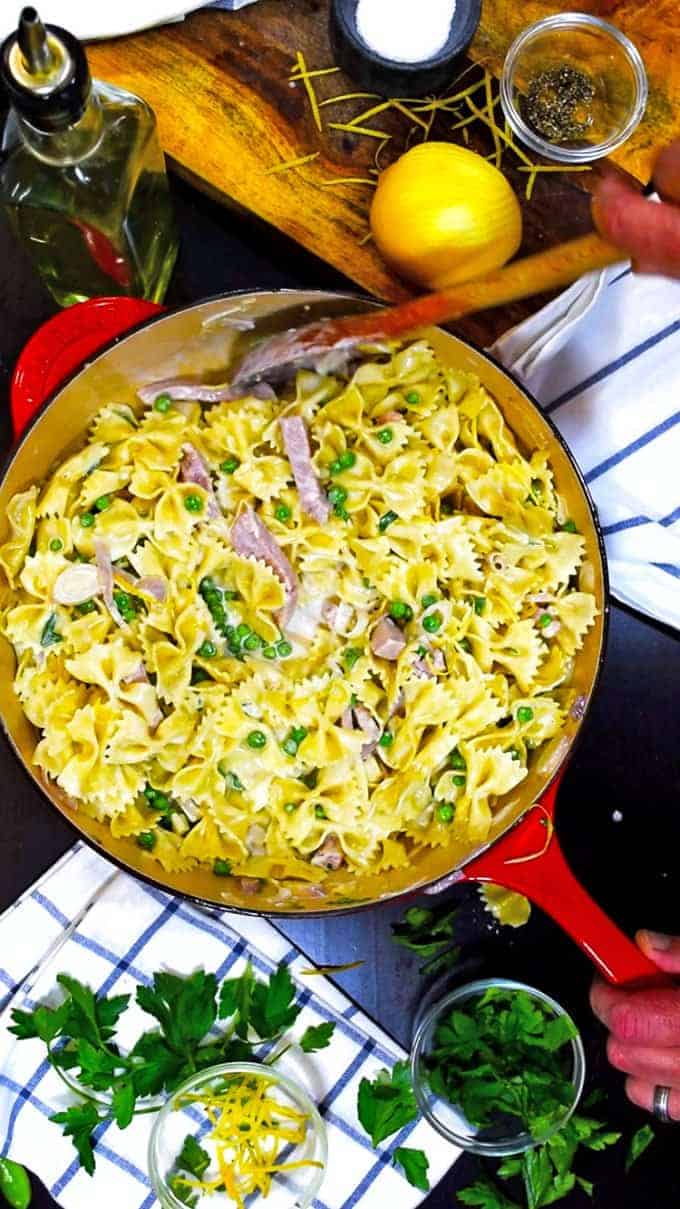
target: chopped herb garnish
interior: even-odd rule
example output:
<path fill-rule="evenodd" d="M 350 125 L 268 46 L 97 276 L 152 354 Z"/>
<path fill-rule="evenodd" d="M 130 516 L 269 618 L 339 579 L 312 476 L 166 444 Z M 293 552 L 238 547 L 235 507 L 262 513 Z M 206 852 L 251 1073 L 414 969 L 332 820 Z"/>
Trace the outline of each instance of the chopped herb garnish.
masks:
<path fill-rule="evenodd" d="M 394 1152 L 393 1159 L 395 1164 L 400 1166 L 409 1184 L 424 1192 L 429 1191 L 430 1187 L 428 1177 L 429 1160 L 422 1150 L 404 1147 L 397 1147 Z"/>
<path fill-rule="evenodd" d="M 473 599 L 473 607 L 475 614 L 481 616 L 485 611 L 487 602 L 485 596 L 475 596 Z"/>
<path fill-rule="evenodd" d="M 576 524 L 573 519 L 569 519 L 564 522 L 561 527 L 562 531 L 573 533 L 577 533 L 578 531 Z"/>
<path fill-rule="evenodd" d="M 62 642 L 63 638 L 56 629 L 57 616 L 53 612 L 47 620 L 42 630 L 40 641 L 42 647 L 47 647 Z"/>
<path fill-rule="evenodd" d="M 389 510 L 380 517 L 378 524 L 379 532 L 384 533 L 388 527 L 398 519 L 398 514 L 392 510 Z"/>
<path fill-rule="evenodd" d="M 95 602 L 91 599 L 84 601 L 75 606 L 77 614 L 84 615 L 90 614 L 96 610 Z"/>
<path fill-rule="evenodd" d="M 458 644 L 465 653 L 472 653 L 472 647 L 470 641 L 465 637 L 460 639 Z"/>
<path fill-rule="evenodd" d="M 342 658 L 348 670 L 352 669 L 358 660 L 364 654 L 361 648 L 347 648 L 343 653 Z"/>

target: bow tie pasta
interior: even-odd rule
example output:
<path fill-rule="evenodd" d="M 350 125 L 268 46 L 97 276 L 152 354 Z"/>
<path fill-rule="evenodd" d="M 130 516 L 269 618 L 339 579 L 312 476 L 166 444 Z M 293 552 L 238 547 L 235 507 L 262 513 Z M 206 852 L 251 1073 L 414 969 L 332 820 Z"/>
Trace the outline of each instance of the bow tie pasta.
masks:
<path fill-rule="evenodd" d="M 440 364 L 424 340 L 367 356 L 349 378 L 302 372 L 282 399 L 248 396 L 201 407 L 197 401 L 174 402 L 170 386 L 146 409 L 109 405 L 99 412 L 83 449 L 63 462 L 48 482 L 15 496 L 8 511 L 9 537 L 0 550 L 4 581 L 1 628 L 17 654 L 16 691 L 39 736 L 34 763 L 116 836 L 129 836 L 168 871 L 208 864 L 216 877 L 269 878 L 319 887 L 333 871 L 399 868 L 422 846 L 483 843 L 506 796 L 524 779 L 535 752 L 561 732 L 574 692 L 568 687 L 574 658 L 596 616 L 595 597 L 578 586 L 585 541 L 565 514 L 544 452 L 521 451 L 493 399 L 475 377 Z"/>

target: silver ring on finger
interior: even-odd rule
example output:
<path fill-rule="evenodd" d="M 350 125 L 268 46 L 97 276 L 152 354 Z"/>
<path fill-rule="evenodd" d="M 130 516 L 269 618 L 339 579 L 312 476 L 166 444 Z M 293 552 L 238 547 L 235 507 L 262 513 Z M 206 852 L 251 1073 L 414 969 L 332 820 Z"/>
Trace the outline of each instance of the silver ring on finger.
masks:
<path fill-rule="evenodd" d="M 672 1120 L 669 1109 L 669 1105 L 671 1092 L 671 1088 L 667 1086 L 657 1085 L 654 1090 L 652 1110 L 657 1119 L 664 1123 L 670 1123 Z"/>

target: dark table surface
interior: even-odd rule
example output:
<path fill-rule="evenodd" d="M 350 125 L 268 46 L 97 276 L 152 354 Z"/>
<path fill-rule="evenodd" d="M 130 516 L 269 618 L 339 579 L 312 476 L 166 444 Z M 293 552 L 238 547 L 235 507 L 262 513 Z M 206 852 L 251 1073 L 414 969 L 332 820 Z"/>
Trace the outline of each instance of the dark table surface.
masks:
<path fill-rule="evenodd" d="M 677 690 L 680 679 L 680 643 L 674 634 L 616 606 L 612 610 L 608 656 L 600 688 L 581 743 L 569 769 L 561 793 L 557 825 L 567 856 L 584 883 L 623 928 L 632 933 L 640 925 L 679 933 L 678 856 L 680 849 L 680 771 Z M 518 930 L 493 926 L 473 889 L 451 891 L 450 897 L 461 906 L 458 919 L 461 936 L 480 973 L 519 977 L 554 994 L 571 1010 L 583 1032 L 589 1064 L 589 1084 L 605 1088 L 605 1118 L 628 1138 L 647 1118 L 625 1101 L 622 1077 L 609 1070 L 604 1055 L 604 1032 L 589 1013 L 587 994 L 592 972 L 587 960 L 550 920 L 536 910 L 527 926 Z M 341 288 L 348 283 L 298 248 L 216 206 L 183 185 L 174 184 L 183 246 L 167 300 L 173 305 L 235 288 L 318 287 Z M 399 908 L 382 908 L 327 921 L 295 921 L 277 925 L 317 963 L 338 963 L 364 959 L 361 967 L 338 977 L 338 982 L 404 1046 L 408 1046 L 414 1010 L 426 988 L 413 955 L 392 943 L 389 924 L 402 914 Z M 4 790 L 0 798 L 0 909 L 6 907 L 72 844 L 75 835 L 19 771 L 5 744 L 0 742 L 0 773 Z M 624 1145 L 588 1159 L 580 1171 L 597 1182 L 593 1204 L 599 1209 L 657 1209 L 679 1203 L 678 1126 L 657 1127 L 657 1141 L 627 1176 L 623 1173 Z M 12 365 L 25 340 L 55 308 L 0 220 L 0 437 L 6 449 L 10 440 L 7 394 Z M 428 1209 L 443 1209 L 457 1202 L 456 1191 L 476 1177 L 476 1162 L 464 1156 L 426 1201 Z M 589 1200 L 580 1191 L 559 1202 L 569 1209 L 585 1206 Z M 43 1189 L 36 1188 L 35 1209 L 54 1205 Z"/>

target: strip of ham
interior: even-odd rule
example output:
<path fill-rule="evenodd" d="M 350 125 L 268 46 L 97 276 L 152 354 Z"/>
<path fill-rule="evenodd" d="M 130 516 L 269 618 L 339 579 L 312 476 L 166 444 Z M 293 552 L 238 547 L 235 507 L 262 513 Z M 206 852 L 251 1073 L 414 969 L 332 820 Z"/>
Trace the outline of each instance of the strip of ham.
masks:
<path fill-rule="evenodd" d="M 101 539 L 94 539 L 94 545 L 95 557 L 102 595 L 107 608 L 116 624 L 122 629 L 127 631 L 128 627 L 113 599 L 114 578 L 113 567 L 110 551 L 106 542 Z"/>
<path fill-rule="evenodd" d="M 330 514 L 330 506 L 327 498 L 322 489 L 312 462 L 308 433 L 304 420 L 299 416 L 284 416 L 279 421 L 285 451 L 291 466 L 295 482 L 300 498 L 301 507 L 304 512 L 320 523 L 326 523 Z"/>
<path fill-rule="evenodd" d="M 395 662 L 406 646 L 406 640 L 402 632 L 392 619 L 388 617 L 382 617 L 373 631 L 370 641 L 371 649 L 376 656 Z"/>
<path fill-rule="evenodd" d="M 344 856 L 339 846 L 337 838 L 333 835 L 329 835 L 315 852 L 311 859 L 311 864 L 315 865 L 330 871 L 338 870 L 345 862 Z"/>
<path fill-rule="evenodd" d="M 298 593 L 298 581 L 293 567 L 267 527 L 251 507 L 246 506 L 238 515 L 230 531 L 231 541 L 237 553 L 245 557 L 254 557 L 266 563 L 282 582 L 287 592 L 286 604 L 277 613 L 276 618 L 279 625 L 284 628 L 296 605 Z"/>
<path fill-rule="evenodd" d="M 151 575 L 138 578 L 117 567 L 114 570 L 114 576 L 128 588 L 131 592 L 149 596 L 161 603 L 165 601 L 167 594 L 167 580 L 159 575 Z"/>
<path fill-rule="evenodd" d="M 362 747 L 361 751 L 362 759 L 367 759 L 373 752 L 378 745 L 378 741 L 382 732 L 379 724 L 367 708 L 362 705 L 357 705 L 354 709 L 354 716 L 367 741 Z"/>
<path fill-rule="evenodd" d="M 147 673 L 144 665 L 141 661 L 136 669 L 125 676 L 121 680 L 121 684 L 128 685 L 138 683 L 148 683 L 149 681 Z"/>
<path fill-rule="evenodd" d="M 188 378 L 178 378 L 158 381 L 139 388 L 137 392 L 139 398 L 148 407 L 162 394 L 169 396 L 174 401 L 185 400 L 204 403 L 219 403 L 244 397 L 244 390 L 229 383 L 211 385 Z M 276 398 L 276 392 L 265 382 L 254 384 L 247 393 L 260 399 L 271 400 Z"/>
<path fill-rule="evenodd" d="M 206 463 L 196 448 L 191 443 L 187 443 L 182 446 L 183 454 L 180 464 L 180 478 L 185 482 L 191 483 L 202 488 L 206 493 L 208 498 L 207 505 L 207 516 L 212 519 L 221 514 L 218 506 L 211 477 Z"/>

